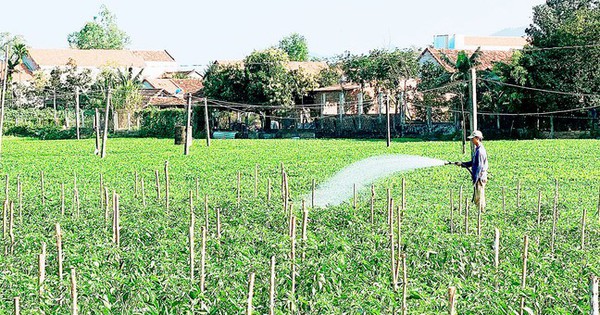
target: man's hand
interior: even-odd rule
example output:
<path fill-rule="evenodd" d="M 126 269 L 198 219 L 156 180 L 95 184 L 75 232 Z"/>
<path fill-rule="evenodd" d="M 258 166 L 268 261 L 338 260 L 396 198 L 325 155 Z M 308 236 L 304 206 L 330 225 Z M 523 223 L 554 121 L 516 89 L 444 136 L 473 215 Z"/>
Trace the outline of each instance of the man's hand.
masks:
<path fill-rule="evenodd" d="M 454 164 L 458 166 L 462 166 L 463 163 L 461 162 L 454 162 Z"/>

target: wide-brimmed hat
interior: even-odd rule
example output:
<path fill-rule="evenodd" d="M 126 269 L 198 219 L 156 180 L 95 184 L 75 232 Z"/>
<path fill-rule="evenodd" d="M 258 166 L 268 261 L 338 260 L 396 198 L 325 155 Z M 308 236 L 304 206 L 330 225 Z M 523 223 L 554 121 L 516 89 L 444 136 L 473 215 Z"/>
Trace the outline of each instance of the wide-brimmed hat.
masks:
<path fill-rule="evenodd" d="M 484 139 L 483 138 L 482 132 L 478 130 L 474 130 L 471 135 L 466 138 L 471 139 L 475 137 L 476 137 L 480 139 Z"/>

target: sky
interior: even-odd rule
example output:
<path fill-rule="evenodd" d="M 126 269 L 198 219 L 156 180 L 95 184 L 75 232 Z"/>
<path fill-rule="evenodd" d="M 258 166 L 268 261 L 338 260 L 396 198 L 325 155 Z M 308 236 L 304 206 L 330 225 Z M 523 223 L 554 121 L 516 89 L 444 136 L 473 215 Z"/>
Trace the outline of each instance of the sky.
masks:
<path fill-rule="evenodd" d="M 68 34 L 79 30 L 98 13 L 103 3 L 117 16 L 117 25 L 131 37 L 130 49 L 166 50 L 182 65 L 206 65 L 215 60 L 240 60 L 253 51 L 276 45 L 281 38 L 295 32 L 299 33 L 307 39 L 310 54 L 319 57 L 330 57 L 348 51 L 352 53 L 364 53 L 376 48 L 387 48 L 424 47 L 432 42 L 433 34 L 490 35 L 506 28 L 525 27 L 531 23 L 533 6 L 544 3 L 543 0 L 415 0 L 406 1 L 362 0 L 307 0 L 299 1 L 277 0 L 216 0 L 210 1 L 194 0 L 147 1 L 127 0 L 23 0 L 19 1 L 3 1 L 2 11 L 11 13 L 0 18 L 0 31 L 24 36 L 28 46 L 36 48 L 66 48 Z"/>

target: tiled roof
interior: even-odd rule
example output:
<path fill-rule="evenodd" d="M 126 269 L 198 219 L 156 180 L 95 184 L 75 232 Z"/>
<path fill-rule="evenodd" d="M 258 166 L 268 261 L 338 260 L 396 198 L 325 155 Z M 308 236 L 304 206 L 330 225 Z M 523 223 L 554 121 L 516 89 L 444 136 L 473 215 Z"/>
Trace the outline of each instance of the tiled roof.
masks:
<path fill-rule="evenodd" d="M 144 61 L 157 62 L 175 62 L 174 58 L 165 50 L 160 50 L 162 51 L 132 51 L 133 54 L 137 56 L 142 58 Z"/>
<path fill-rule="evenodd" d="M 495 51 L 481 50 L 481 54 L 478 60 L 477 70 L 484 70 L 491 69 L 496 62 L 509 62 L 514 52 L 512 51 Z M 453 72 L 455 69 L 440 56 L 445 55 L 452 63 L 456 62 L 458 55 L 462 50 L 436 49 L 428 47 L 421 54 L 420 58 L 429 53 L 437 62 L 437 63 L 443 67 L 449 72 Z M 475 52 L 472 50 L 464 50 L 468 56 L 472 55 Z"/>
<path fill-rule="evenodd" d="M 195 95 L 196 94 L 203 88 L 203 81 L 199 79 L 171 79 L 171 81 L 181 88 L 183 91 L 183 93 L 190 93 Z"/>
<path fill-rule="evenodd" d="M 164 90 L 167 94 L 173 95 L 178 94 L 177 91 L 182 89 L 170 79 L 152 79 L 148 78 L 144 80 L 146 82 L 154 88 L 156 89 L 160 89 Z M 180 91 L 179 94 L 182 94 L 183 91 Z"/>
<path fill-rule="evenodd" d="M 187 101 L 186 99 L 170 96 L 157 96 L 155 97 L 151 97 L 148 102 L 146 106 L 171 107 L 169 106 L 183 106 L 187 105 Z"/>
<path fill-rule="evenodd" d="M 55 66 L 66 65 L 71 59 L 75 62 L 77 66 L 84 67 L 122 66 L 129 66 L 141 68 L 146 64 L 143 58 L 134 54 L 128 50 L 94 50 L 62 49 L 36 49 L 30 48 L 29 54 L 35 63 L 40 66 Z"/>

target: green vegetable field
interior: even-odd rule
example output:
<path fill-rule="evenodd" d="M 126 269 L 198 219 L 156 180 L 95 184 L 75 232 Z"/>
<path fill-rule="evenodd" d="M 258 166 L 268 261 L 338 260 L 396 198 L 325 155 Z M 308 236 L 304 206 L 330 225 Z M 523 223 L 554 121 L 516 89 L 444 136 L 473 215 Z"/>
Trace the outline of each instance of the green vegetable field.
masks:
<path fill-rule="evenodd" d="M 13 313 L 16 296 L 22 314 L 70 314 L 74 308 L 81 314 L 238 314 L 253 310 L 253 314 L 403 314 L 448 314 L 448 287 L 455 287 L 457 314 L 520 314 L 522 307 L 525 314 L 586 314 L 590 312 L 590 276 L 600 276 L 600 142 L 593 140 L 485 141 L 490 165 L 490 177 L 486 192 L 488 206 L 481 216 L 481 236 L 477 236 L 478 212 L 471 204 L 465 229 L 465 196 L 470 200 L 472 189 L 468 172 L 455 166 L 442 166 L 395 174 L 375 184 L 374 218 L 371 224 L 371 190 L 359 190 L 356 209 L 352 199 L 339 206 L 322 209 L 310 207 L 312 179 L 318 184 L 348 165 L 363 158 L 385 154 L 409 154 L 454 161 L 468 161 L 458 142 L 394 142 L 389 149 L 379 140 L 215 140 L 209 148 L 196 139 L 189 156 L 183 156 L 183 147 L 173 145 L 171 140 L 143 139 L 109 139 L 106 159 L 93 155 L 94 140 L 43 141 L 9 138 L 4 140 L 0 176 L 8 175 L 8 196 L 0 188 L 0 196 L 5 200 L 0 268 L 0 314 Z M 396 206 L 402 204 L 402 178 L 406 183 L 406 205 L 399 225 L 395 205 L 392 226 L 395 253 L 391 251 L 387 188 Z M 294 220 L 282 206 L 282 163 L 287 175 Z M 271 257 L 275 257 L 275 284 L 271 303 Z M 498 260 L 495 264 L 495 228 L 499 230 Z M 168 210 L 166 202 L 165 161 L 168 161 Z M 307 202 L 306 234 L 301 201 L 304 197 Z M 155 171 L 159 174 L 160 199 L 157 199 Z M 525 270 L 523 266 L 525 235 L 528 241 Z M 118 216 L 115 212 L 113 191 L 118 195 Z M 64 215 L 61 204 L 61 183 L 64 189 Z M 254 279 L 249 307 L 249 279 Z M 190 229 L 193 233 L 193 252 L 190 256 Z M 463 200 L 459 201 L 459 187 L 464 186 Z M 295 222 L 294 237 L 290 237 L 291 221 Z M 238 204 L 238 171 L 241 179 Z M 258 175 L 255 197 L 255 169 Z M 556 182 L 559 191 L 555 207 Z M 57 243 L 57 222 L 61 231 Z M 538 218 L 538 191 L 541 195 Z M 190 258 L 194 261 L 193 279 Z"/>

